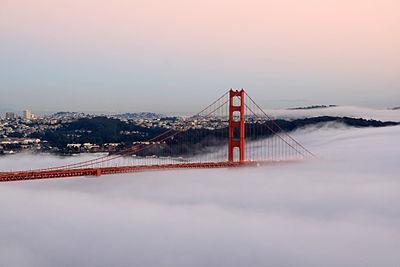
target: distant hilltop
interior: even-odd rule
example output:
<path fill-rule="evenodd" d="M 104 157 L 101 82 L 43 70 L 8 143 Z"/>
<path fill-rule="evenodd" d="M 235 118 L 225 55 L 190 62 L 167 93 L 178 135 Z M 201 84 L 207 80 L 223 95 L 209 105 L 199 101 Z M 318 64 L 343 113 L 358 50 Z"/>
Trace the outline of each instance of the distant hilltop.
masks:
<path fill-rule="evenodd" d="M 105 116 L 110 116 L 115 118 L 124 119 L 158 119 L 166 117 L 165 115 L 157 113 L 149 112 L 139 112 L 135 113 L 120 113 L 112 115 L 107 115 L 101 114 Z M 95 116 L 96 112 L 91 115 L 81 112 L 76 112 L 62 111 L 60 112 L 54 113 L 53 116 L 60 117 L 86 117 Z"/>
<path fill-rule="evenodd" d="M 75 112 L 63 111 L 59 111 L 61 112 L 57 112 L 53 114 L 53 116 L 58 117 L 70 117 L 85 116 L 86 114 L 82 112 Z"/>
<path fill-rule="evenodd" d="M 157 113 L 149 112 L 140 112 L 136 113 L 125 113 L 113 115 L 113 117 L 121 119 L 158 119 L 166 117 L 165 115 Z"/>
<path fill-rule="evenodd" d="M 311 106 L 299 107 L 291 108 L 287 108 L 287 110 L 302 110 L 319 109 L 328 108 L 337 107 L 337 105 L 315 105 Z"/>
<path fill-rule="evenodd" d="M 399 107 L 395 107 L 391 109 L 393 110 L 400 110 L 400 106 Z"/>

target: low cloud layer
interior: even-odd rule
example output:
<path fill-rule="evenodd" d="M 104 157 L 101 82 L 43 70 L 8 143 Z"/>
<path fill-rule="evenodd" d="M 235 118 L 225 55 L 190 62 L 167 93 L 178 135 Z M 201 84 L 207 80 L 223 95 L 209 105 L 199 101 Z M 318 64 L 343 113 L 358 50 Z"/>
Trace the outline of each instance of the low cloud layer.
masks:
<path fill-rule="evenodd" d="M 338 106 L 334 107 L 325 108 L 307 109 L 299 109 L 295 110 L 279 109 L 266 110 L 267 113 L 274 117 L 278 118 L 293 119 L 311 117 L 324 116 L 328 116 L 351 117 L 358 118 L 371 119 L 385 121 L 391 121 L 400 122 L 400 110 L 378 109 L 369 108 L 352 106 Z"/>
<path fill-rule="evenodd" d="M 7 183 L 0 184 L 0 266 L 237 266 L 397 266 L 400 261 L 400 178 L 400 148 L 397 144 L 400 133 L 400 127 L 372 129 L 360 129 L 323 127 L 318 129 L 306 129 L 296 132 L 295 136 L 320 157 L 320 159 L 301 163 L 272 165 L 252 168 L 153 172 L 91 178 L 80 178 Z M 67 161 L 62 158 L 24 155 L 18 159 L 14 157 L 0 157 L 0 167 L 18 168 L 22 162 L 38 166 L 44 160 L 55 165 Z"/>

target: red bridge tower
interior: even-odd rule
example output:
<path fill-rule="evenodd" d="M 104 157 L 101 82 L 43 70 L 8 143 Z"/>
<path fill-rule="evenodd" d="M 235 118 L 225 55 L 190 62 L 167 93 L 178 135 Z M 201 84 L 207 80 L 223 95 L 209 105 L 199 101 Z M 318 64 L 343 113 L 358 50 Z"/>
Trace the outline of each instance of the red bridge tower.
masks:
<path fill-rule="evenodd" d="M 245 90 L 235 90 L 231 89 L 229 92 L 230 103 L 229 106 L 229 133 L 228 156 L 228 161 L 231 162 L 241 162 L 241 163 L 245 161 L 245 148 L 244 150 L 245 142 L 244 140 L 245 136 Z"/>

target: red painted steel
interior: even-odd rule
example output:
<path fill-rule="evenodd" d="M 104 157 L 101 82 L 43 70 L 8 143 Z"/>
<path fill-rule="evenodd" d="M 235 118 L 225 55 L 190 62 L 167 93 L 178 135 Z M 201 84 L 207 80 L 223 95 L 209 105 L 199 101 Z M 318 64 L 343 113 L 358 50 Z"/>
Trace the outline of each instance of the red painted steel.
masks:
<path fill-rule="evenodd" d="M 252 165 L 256 165 L 258 162 L 210 162 L 208 163 L 190 163 L 172 164 L 154 165 L 132 166 L 109 167 L 99 168 L 68 169 L 61 170 L 39 171 L 26 171 L 11 173 L 0 173 L 0 182 L 15 181 L 30 180 L 73 177 L 88 176 L 96 176 L 125 173 L 129 173 L 153 170 L 178 169 L 205 168 L 214 168 L 235 167 Z"/>
<path fill-rule="evenodd" d="M 245 117 L 244 119 L 245 111 L 245 92 L 243 89 L 239 91 L 240 90 L 232 90 L 232 88 L 229 92 L 229 130 L 228 161 L 232 162 L 236 161 L 234 152 L 235 148 L 239 149 L 239 162 L 245 162 L 245 147 L 244 149 L 245 143 Z M 236 119 L 235 113 L 240 113 L 238 120 L 234 120 Z M 241 101 L 239 103 L 235 102 L 235 98 L 237 98 Z M 239 136 L 235 136 L 236 131 L 238 130 Z"/>

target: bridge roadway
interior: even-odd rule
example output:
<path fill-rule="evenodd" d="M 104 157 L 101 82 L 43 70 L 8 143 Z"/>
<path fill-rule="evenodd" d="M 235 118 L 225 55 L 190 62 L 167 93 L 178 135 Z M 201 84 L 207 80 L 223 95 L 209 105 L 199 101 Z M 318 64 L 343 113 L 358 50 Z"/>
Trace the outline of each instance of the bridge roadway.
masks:
<path fill-rule="evenodd" d="M 230 162 L 226 161 L 226 162 L 193 163 L 166 164 L 160 165 L 127 166 L 113 167 L 91 168 L 62 169 L 56 170 L 23 171 L 17 172 L 0 172 L 0 182 L 32 180 L 42 179 L 75 177 L 90 176 L 96 176 L 116 174 L 125 173 L 129 173 L 154 170 L 179 169 L 206 168 L 213 168 L 236 167 L 251 165 L 256 165 L 259 163 L 254 161 L 248 162 Z"/>

